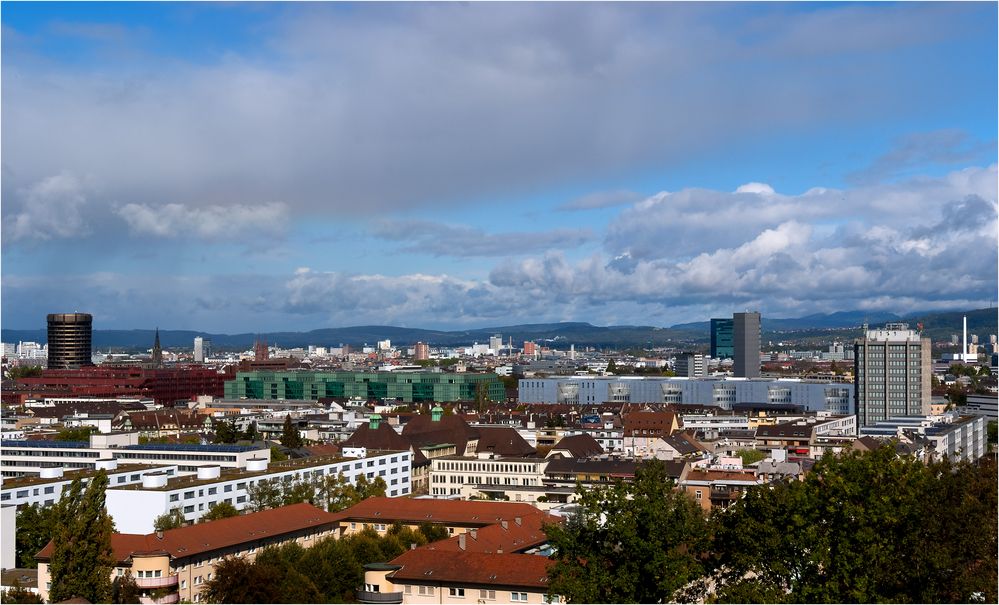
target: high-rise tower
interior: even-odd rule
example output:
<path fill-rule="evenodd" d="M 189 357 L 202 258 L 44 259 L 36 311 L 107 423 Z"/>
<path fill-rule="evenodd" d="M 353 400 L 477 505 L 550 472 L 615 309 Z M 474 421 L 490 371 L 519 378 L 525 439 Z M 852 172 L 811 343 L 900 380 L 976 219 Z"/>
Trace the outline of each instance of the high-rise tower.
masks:
<path fill-rule="evenodd" d="M 152 364 L 156 367 L 162 366 L 162 350 L 159 337 L 158 326 L 155 332 L 154 342 L 152 350 Z"/>
<path fill-rule="evenodd" d="M 761 321 L 760 312 L 747 312 L 741 313 L 734 313 L 733 321 L 734 376 L 739 377 L 754 378 L 760 376 Z"/>
<path fill-rule="evenodd" d="M 733 338 L 733 319 L 727 318 L 712 318 L 710 321 L 710 356 L 713 358 L 725 359 L 734 357 Z"/>
<path fill-rule="evenodd" d="M 858 426 L 867 426 L 894 416 L 927 415 L 930 411 L 931 389 L 931 341 L 927 338 L 921 338 L 917 332 L 909 329 L 907 324 L 887 324 L 884 329 L 867 330 L 864 338 L 855 341 L 855 398 L 858 415 Z"/>
<path fill-rule="evenodd" d="M 61 313 L 47 315 L 48 349 L 48 361 L 47 368 L 52 369 L 76 369 L 87 366 L 92 366 L 92 315 L 85 313 Z"/>

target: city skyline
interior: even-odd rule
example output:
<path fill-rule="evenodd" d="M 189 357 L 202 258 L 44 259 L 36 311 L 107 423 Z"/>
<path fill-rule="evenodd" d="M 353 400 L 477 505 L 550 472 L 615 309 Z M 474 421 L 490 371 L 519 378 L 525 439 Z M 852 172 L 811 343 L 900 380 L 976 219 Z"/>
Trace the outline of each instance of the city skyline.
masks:
<path fill-rule="evenodd" d="M 46 312 L 83 311 L 104 329 L 162 326 L 230 333 L 380 324 L 441 329 L 563 321 L 610 325 L 674 325 L 756 308 L 766 317 L 795 317 L 855 309 L 899 313 L 989 307 L 996 294 L 996 4 L 559 4 L 271 5 L 5 3 L 3 17 L 2 323 L 7 328 L 39 328 Z"/>

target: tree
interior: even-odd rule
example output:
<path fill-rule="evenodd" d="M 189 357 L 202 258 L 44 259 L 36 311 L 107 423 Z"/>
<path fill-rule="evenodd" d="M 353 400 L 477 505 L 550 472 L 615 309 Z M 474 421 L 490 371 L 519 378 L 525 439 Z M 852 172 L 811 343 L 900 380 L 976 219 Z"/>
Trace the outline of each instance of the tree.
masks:
<path fill-rule="evenodd" d="M 988 448 L 990 452 L 996 448 L 997 442 L 999 439 L 999 422 L 993 420 L 988 422 L 987 427 L 987 436 Z"/>
<path fill-rule="evenodd" d="M 275 446 L 271 446 L 270 450 L 271 454 L 271 462 L 277 462 L 284 461 L 289 458 L 283 453 Z"/>
<path fill-rule="evenodd" d="M 65 428 L 60 430 L 55 437 L 55 441 L 71 441 L 88 442 L 92 433 L 96 431 L 95 427 L 85 426 L 73 428 Z"/>
<path fill-rule="evenodd" d="M 69 497 L 62 497 L 58 504 L 58 515 L 53 536 L 53 551 L 49 564 L 52 586 L 49 600 L 56 602 L 75 597 L 81 597 L 95 603 L 109 603 L 112 595 L 111 574 L 116 562 L 111 547 L 111 536 L 114 530 L 113 522 L 105 508 L 105 493 L 109 483 L 106 471 L 100 470 L 91 479 L 81 499 L 79 495 L 82 489 L 77 478 L 71 485 Z"/>
<path fill-rule="evenodd" d="M 42 375 L 42 368 L 39 366 L 18 366 L 12 367 L 8 370 L 8 377 L 12 380 L 16 380 L 20 378 L 33 377 L 38 377 Z"/>
<path fill-rule="evenodd" d="M 302 447 L 303 443 L 300 435 L 296 427 L 292 421 L 290 415 L 286 415 L 282 431 L 281 444 L 288 449 L 297 449 Z"/>
<path fill-rule="evenodd" d="M 250 441 L 256 441 L 259 437 L 259 435 L 256 421 L 251 421 L 244 434 L 243 439 Z"/>
<path fill-rule="evenodd" d="M 34 568 L 38 565 L 34 557 L 52 539 L 57 511 L 57 506 L 40 507 L 36 505 L 22 507 L 17 513 L 16 520 L 16 555 L 19 566 L 23 568 Z"/>
<path fill-rule="evenodd" d="M 223 500 L 212 505 L 206 513 L 201 517 L 201 522 L 204 522 L 233 517 L 237 516 L 241 513 L 230 503 Z"/>
<path fill-rule="evenodd" d="M 606 373 L 611 374 L 612 374 L 616 373 L 618 369 L 615 360 L 611 360 L 608 364 L 606 369 Z"/>
<path fill-rule="evenodd" d="M 247 492 L 249 500 L 249 504 L 253 511 L 257 512 L 281 506 L 283 501 L 283 489 L 280 481 L 277 478 L 268 480 L 264 479 L 259 480 L 256 484 L 247 486 Z"/>
<path fill-rule="evenodd" d="M 180 508 L 174 508 L 167 513 L 157 516 L 154 521 L 154 531 L 164 531 L 183 527 L 186 523 L 186 519 Z"/>
<path fill-rule="evenodd" d="M 112 598 L 111 602 L 117 604 L 135 604 L 140 603 L 140 591 L 136 582 L 130 571 L 127 569 L 124 575 L 115 577 L 112 583 Z"/>
<path fill-rule="evenodd" d="M 743 466 L 747 466 L 760 461 L 766 458 L 766 453 L 753 449 L 742 449 L 735 453 L 742 459 Z"/>
<path fill-rule="evenodd" d="M 241 431 L 237 428 L 235 419 L 227 421 L 223 420 L 216 423 L 214 443 L 227 444 L 235 444 L 241 435 Z"/>
<path fill-rule="evenodd" d="M 316 488 L 314 484 L 310 482 L 302 480 L 303 481 L 293 481 L 285 482 L 282 487 L 282 504 L 285 506 L 304 502 L 313 503 L 316 499 Z"/>
<path fill-rule="evenodd" d="M 714 541 L 717 597 L 720 602 L 968 602 L 982 597 L 986 603 L 996 601 L 997 535 L 997 483 L 994 459 L 975 465 L 945 461 L 925 464 L 911 457 L 899 457 L 891 444 L 871 452 L 824 456 L 804 480 L 750 489 L 742 499 L 718 517 Z"/>
<path fill-rule="evenodd" d="M 702 509 L 685 493 L 676 490 L 661 461 L 653 460 L 639 466 L 633 483 L 616 482 L 613 486 L 591 489 L 578 488 L 580 510 L 562 526 L 546 526 L 545 530 L 556 554 L 549 572 L 549 595 L 562 595 L 569 602 L 602 603 L 645 603 L 670 601 L 684 587 L 703 574 L 702 558 L 708 549 L 708 524 Z"/>

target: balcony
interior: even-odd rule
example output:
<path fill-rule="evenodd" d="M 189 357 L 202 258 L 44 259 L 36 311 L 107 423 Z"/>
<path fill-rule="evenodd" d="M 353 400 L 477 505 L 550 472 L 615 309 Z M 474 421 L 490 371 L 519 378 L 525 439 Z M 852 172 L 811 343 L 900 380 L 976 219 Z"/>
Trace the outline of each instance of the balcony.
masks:
<path fill-rule="evenodd" d="M 134 577 L 135 581 L 138 587 L 144 589 L 153 589 L 170 587 L 178 584 L 178 574 L 173 574 L 162 577 Z"/>
<path fill-rule="evenodd" d="M 151 605 L 164 605 L 178 603 L 179 601 L 179 593 L 175 592 L 156 598 L 145 596 L 140 596 L 138 601 L 142 604 Z"/>
<path fill-rule="evenodd" d="M 391 592 L 387 593 L 360 590 L 355 594 L 360 603 L 375 604 L 401 604 L 403 600 L 403 592 Z"/>

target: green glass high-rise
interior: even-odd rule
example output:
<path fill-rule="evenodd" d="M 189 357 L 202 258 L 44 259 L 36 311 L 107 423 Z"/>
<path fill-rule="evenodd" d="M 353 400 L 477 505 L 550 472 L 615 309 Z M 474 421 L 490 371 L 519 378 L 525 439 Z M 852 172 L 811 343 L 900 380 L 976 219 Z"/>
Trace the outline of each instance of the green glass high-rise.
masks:
<path fill-rule="evenodd" d="M 710 354 L 712 358 L 734 358 L 734 321 L 730 318 L 721 318 L 723 319 L 712 318 L 710 321 Z"/>
<path fill-rule="evenodd" d="M 266 399 L 317 400 L 321 398 L 349 398 L 376 399 L 409 403 L 418 402 L 450 402 L 475 399 L 479 394 L 493 401 L 504 401 L 506 390 L 496 374 L 416 372 L 356 372 L 344 371 L 324 372 L 302 371 L 256 371 L 237 373 L 236 379 L 225 382 L 224 391 L 226 399 Z"/>

